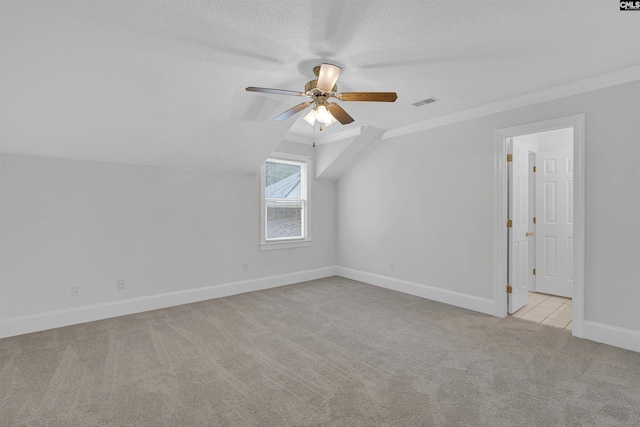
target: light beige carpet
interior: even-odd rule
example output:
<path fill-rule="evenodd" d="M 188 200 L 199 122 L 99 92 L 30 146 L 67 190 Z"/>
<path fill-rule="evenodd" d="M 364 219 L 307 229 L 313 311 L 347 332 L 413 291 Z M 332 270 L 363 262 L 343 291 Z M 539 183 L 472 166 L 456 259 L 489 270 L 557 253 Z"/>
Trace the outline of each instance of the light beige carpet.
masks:
<path fill-rule="evenodd" d="M 640 426 L 640 354 L 572 337 L 570 332 L 513 318 L 500 319 L 341 278 L 337 277 L 31 334 L 0 340 L 0 426 L 563 426 Z"/>

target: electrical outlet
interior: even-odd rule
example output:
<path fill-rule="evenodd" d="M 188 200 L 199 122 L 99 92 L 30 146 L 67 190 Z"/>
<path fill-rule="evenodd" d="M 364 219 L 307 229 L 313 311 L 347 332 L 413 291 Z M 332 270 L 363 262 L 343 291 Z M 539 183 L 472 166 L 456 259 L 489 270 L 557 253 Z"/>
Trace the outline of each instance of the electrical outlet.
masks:
<path fill-rule="evenodd" d="M 389 269 L 391 270 L 395 270 L 395 262 L 393 261 L 391 261 L 389 265 Z"/>
<path fill-rule="evenodd" d="M 72 285 L 71 290 L 71 295 L 74 296 L 79 296 L 80 294 L 80 286 L 76 285 Z"/>
<path fill-rule="evenodd" d="M 124 279 L 118 279 L 117 283 L 118 289 L 119 290 L 125 290 L 126 288 L 126 280 Z"/>
<path fill-rule="evenodd" d="M 242 270 L 245 271 L 245 272 L 249 270 L 248 264 L 247 263 L 243 263 L 242 266 Z"/>

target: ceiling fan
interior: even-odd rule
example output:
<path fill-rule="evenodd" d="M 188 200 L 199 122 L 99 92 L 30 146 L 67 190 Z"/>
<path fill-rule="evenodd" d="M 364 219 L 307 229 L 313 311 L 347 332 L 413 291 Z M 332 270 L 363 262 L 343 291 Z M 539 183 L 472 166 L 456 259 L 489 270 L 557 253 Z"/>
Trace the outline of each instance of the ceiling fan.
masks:
<path fill-rule="evenodd" d="M 303 119 L 313 126 L 317 120 L 322 131 L 322 125 L 328 126 L 338 121 L 343 125 L 355 121 L 338 103 L 328 101 L 333 98 L 343 101 L 394 102 L 397 98 L 397 94 L 393 92 L 338 92 L 336 82 L 343 68 L 332 64 L 324 63 L 319 66 L 314 67 L 313 72 L 318 78 L 305 83 L 305 92 L 300 92 L 288 90 L 254 87 L 247 87 L 246 91 L 295 96 L 304 96 L 312 100 L 303 102 L 282 113 L 274 118 L 274 120 L 284 120 L 313 105 L 312 109 Z"/>

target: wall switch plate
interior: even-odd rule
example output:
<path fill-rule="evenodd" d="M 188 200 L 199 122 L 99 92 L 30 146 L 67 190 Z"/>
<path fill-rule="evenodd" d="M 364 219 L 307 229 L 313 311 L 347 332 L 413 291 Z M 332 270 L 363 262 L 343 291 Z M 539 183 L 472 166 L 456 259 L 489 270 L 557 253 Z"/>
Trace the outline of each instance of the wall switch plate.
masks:
<path fill-rule="evenodd" d="M 247 263 L 243 263 L 242 266 L 242 270 L 244 271 L 248 271 L 249 268 Z"/>
<path fill-rule="evenodd" d="M 395 270 L 395 262 L 391 261 L 389 265 L 389 269 L 391 270 Z"/>
<path fill-rule="evenodd" d="M 79 296 L 80 294 L 80 286 L 76 285 L 72 285 L 71 294 L 73 296 Z"/>
<path fill-rule="evenodd" d="M 124 279 L 118 279 L 117 283 L 118 289 L 119 290 L 125 290 L 126 288 L 126 280 Z"/>

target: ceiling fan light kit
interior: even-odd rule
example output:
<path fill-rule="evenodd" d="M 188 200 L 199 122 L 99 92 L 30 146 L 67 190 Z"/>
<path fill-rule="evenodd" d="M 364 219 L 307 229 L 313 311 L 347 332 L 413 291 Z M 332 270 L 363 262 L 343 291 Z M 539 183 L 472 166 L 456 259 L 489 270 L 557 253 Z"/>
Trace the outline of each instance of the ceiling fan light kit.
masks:
<path fill-rule="evenodd" d="M 326 127 L 331 125 L 337 121 L 333 116 L 327 109 L 325 105 L 318 105 L 311 110 L 303 119 L 308 123 L 313 126 L 317 120 L 321 125 L 320 130 L 322 130 L 322 124 Z"/>
<path fill-rule="evenodd" d="M 327 101 L 332 97 L 341 101 L 395 102 L 398 95 L 394 92 L 349 92 L 339 93 L 336 82 L 343 68 L 333 64 L 324 63 L 320 66 L 314 67 L 313 72 L 318 78 L 305 83 L 305 92 L 299 92 L 288 90 L 254 87 L 247 87 L 246 91 L 295 96 L 306 96 L 312 100 L 301 103 L 275 117 L 274 120 L 284 120 L 312 105 L 312 109 L 303 119 L 313 127 L 316 121 L 320 123 L 320 131 L 323 126 L 329 126 L 337 121 L 344 125 L 355 121 L 341 106 L 336 103 Z"/>

